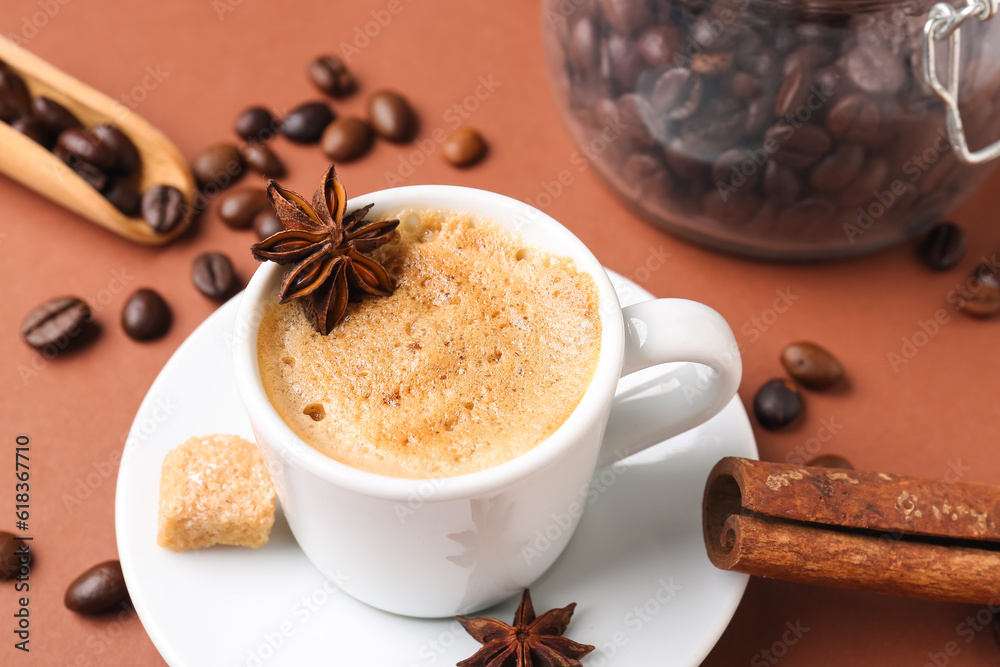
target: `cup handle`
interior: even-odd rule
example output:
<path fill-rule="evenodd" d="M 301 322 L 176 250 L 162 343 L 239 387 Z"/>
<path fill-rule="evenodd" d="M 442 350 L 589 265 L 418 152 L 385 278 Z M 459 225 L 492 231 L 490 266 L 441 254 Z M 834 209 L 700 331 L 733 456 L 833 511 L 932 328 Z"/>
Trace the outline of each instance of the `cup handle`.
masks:
<path fill-rule="evenodd" d="M 737 343 L 730 327 L 721 315 L 706 305 L 685 299 L 656 299 L 624 307 L 622 311 L 625 329 L 625 338 L 622 377 L 655 365 L 671 362 L 693 362 L 616 396 L 609 418 L 597 466 L 603 467 L 701 424 L 720 412 L 736 394 L 742 375 L 742 364 Z"/>

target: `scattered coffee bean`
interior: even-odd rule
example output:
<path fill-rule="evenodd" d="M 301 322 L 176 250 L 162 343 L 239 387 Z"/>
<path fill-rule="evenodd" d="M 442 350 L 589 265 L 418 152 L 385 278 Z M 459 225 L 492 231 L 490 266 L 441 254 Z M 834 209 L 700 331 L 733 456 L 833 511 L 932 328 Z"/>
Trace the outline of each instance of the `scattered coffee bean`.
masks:
<path fill-rule="evenodd" d="M 972 273 L 968 279 L 960 285 L 957 291 L 959 296 L 958 307 L 962 312 L 975 317 L 988 317 L 1000 313 L 1000 281 L 994 268 L 988 264 L 980 264 Z"/>
<path fill-rule="evenodd" d="M 844 374 L 843 367 L 837 358 L 823 347 L 811 342 L 796 342 L 785 347 L 781 354 L 781 363 L 789 374 L 802 385 L 811 389 L 822 389 L 832 386 L 841 380 Z"/>
<path fill-rule="evenodd" d="M 777 429 L 788 425 L 798 417 L 802 410 L 803 404 L 801 393 L 792 381 L 781 379 L 772 379 L 764 384 L 758 391 L 754 399 L 753 408 L 756 417 L 761 426 L 767 429 Z"/>
<path fill-rule="evenodd" d="M 265 208 L 270 209 L 270 204 L 266 192 L 261 189 L 256 188 L 252 189 L 243 189 L 230 192 L 223 196 L 219 204 L 219 216 L 226 225 L 234 229 L 246 229 L 250 227 L 255 215 Z"/>
<path fill-rule="evenodd" d="M 164 234 L 168 233 L 184 220 L 186 214 L 187 206 L 183 193 L 175 187 L 166 185 L 156 185 L 147 190 L 143 195 L 141 206 L 142 216 L 146 221 L 157 233 Z"/>
<path fill-rule="evenodd" d="M 282 121 L 281 132 L 285 137 L 294 142 L 304 144 L 315 144 L 320 140 L 326 127 L 334 120 L 335 116 L 328 105 L 322 102 L 312 102 L 303 104 L 289 112 Z"/>
<path fill-rule="evenodd" d="M 243 157 L 235 145 L 228 143 L 220 143 L 209 147 L 197 155 L 191 162 L 191 169 L 199 185 L 203 187 L 211 185 L 219 189 L 224 189 L 237 181 L 244 174 L 246 164 Z"/>
<path fill-rule="evenodd" d="M 371 126 L 365 120 L 355 117 L 341 117 L 330 124 L 326 129 L 323 135 L 321 144 L 323 152 L 334 162 L 345 162 L 354 160 L 364 155 L 371 148 L 374 138 L 374 132 Z"/>
<path fill-rule="evenodd" d="M 90 324 L 92 316 L 90 309 L 84 301 L 76 297 L 66 296 L 48 300 L 31 310 L 24 319 L 21 330 L 22 337 L 27 344 L 36 349 L 43 350 L 48 354 L 57 354 L 72 347 Z"/>
<path fill-rule="evenodd" d="M 55 143 L 57 135 L 52 133 L 31 115 L 25 115 L 19 117 L 11 123 L 11 127 L 45 148 L 51 150 Z"/>
<path fill-rule="evenodd" d="M 131 181 L 127 179 L 120 178 L 111 181 L 104 189 L 102 193 L 109 202 L 124 215 L 128 217 L 135 217 L 139 216 L 141 209 L 142 197 Z"/>
<path fill-rule="evenodd" d="M 131 139 L 121 130 L 111 124 L 103 123 L 94 127 L 91 131 L 93 135 L 99 139 L 101 143 L 110 148 L 116 156 L 114 168 L 115 172 L 123 176 L 129 176 L 135 174 L 140 168 L 142 160 L 139 151 Z"/>
<path fill-rule="evenodd" d="M 919 244 L 918 249 L 919 256 L 927 266 L 937 271 L 946 271 L 957 265 L 963 257 L 967 244 L 964 229 L 951 222 L 945 222 L 937 225 L 930 230 Z"/>
<path fill-rule="evenodd" d="M 144 288 L 136 291 L 128 298 L 123 308 L 121 320 L 124 331 L 133 339 L 139 341 L 147 341 L 159 338 L 166 334 L 172 322 L 172 313 L 168 305 L 158 293 L 151 289 Z"/>
<path fill-rule="evenodd" d="M 125 601 L 129 598 L 120 562 L 116 560 L 110 560 L 96 565 L 84 572 L 69 585 L 64 596 L 64 604 L 69 610 L 82 614 L 96 614 Z"/>
<path fill-rule="evenodd" d="M 263 240 L 274 234 L 284 230 L 284 226 L 271 208 L 269 207 L 257 213 L 253 220 L 253 227 L 259 239 Z"/>
<path fill-rule="evenodd" d="M 815 467 L 854 470 L 854 466 L 845 458 L 838 455 L 828 454 L 818 456 L 807 463 L 807 467 Z"/>
<path fill-rule="evenodd" d="M 268 178 L 283 178 L 286 174 L 286 169 L 283 163 L 267 144 L 256 142 L 249 142 L 242 147 L 241 151 L 247 165 L 256 172 Z"/>
<path fill-rule="evenodd" d="M 15 535 L 6 531 L 0 531 L 0 580 L 5 580 L 12 579 L 18 572 L 21 562 L 22 549 L 26 546 L 26 543 Z"/>
<path fill-rule="evenodd" d="M 191 275 L 195 287 L 205 296 L 216 300 L 224 300 L 234 292 L 237 285 L 236 273 L 231 261 L 226 255 L 216 252 L 207 252 L 196 257 L 193 261 Z"/>
<path fill-rule="evenodd" d="M 351 94 L 356 88 L 356 81 L 342 60 L 334 56 L 325 55 L 316 58 L 309 64 L 308 71 L 309 76 L 314 85 L 322 92 L 332 97 L 341 97 Z"/>
<path fill-rule="evenodd" d="M 460 127 L 449 136 L 441 146 L 441 151 L 445 160 L 455 166 L 462 167 L 470 166 L 480 161 L 485 155 L 487 151 L 487 145 L 480 133 L 469 127 Z"/>
<path fill-rule="evenodd" d="M 4 63 L 0 61 L 0 121 L 9 123 L 20 117 L 29 113 L 31 102 L 30 94 L 22 77 Z"/>
<path fill-rule="evenodd" d="M 267 108 L 258 106 L 249 108 L 242 112 L 237 118 L 235 125 L 235 131 L 238 136 L 248 142 L 264 142 L 270 140 L 280 128 L 279 122 Z"/>
<path fill-rule="evenodd" d="M 57 146 L 67 153 L 104 171 L 111 170 L 115 166 L 116 155 L 113 149 L 106 145 L 90 131 L 80 128 L 70 128 L 60 134 L 57 141 Z"/>
<path fill-rule="evenodd" d="M 36 120 L 51 133 L 55 136 L 68 129 L 83 127 L 81 122 L 71 111 L 61 104 L 45 96 L 39 96 L 32 99 L 32 116 Z"/>
<path fill-rule="evenodd" d="M 396 92 L 387 90 L 378 90 L 368 98 L 368 114 L 371 125 L 380 136 L 395 143 L 404 143 L 413 139 L 418 129 L 418 122 L 416 114 L 405 98 Z"/>

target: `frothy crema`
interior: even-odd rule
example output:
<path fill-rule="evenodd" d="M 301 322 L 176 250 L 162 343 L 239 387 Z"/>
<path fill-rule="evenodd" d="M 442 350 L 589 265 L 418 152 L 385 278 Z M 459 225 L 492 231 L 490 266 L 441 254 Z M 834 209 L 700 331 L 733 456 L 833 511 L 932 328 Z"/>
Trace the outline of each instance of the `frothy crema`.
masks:
<path fill-rule="evenodd" d="M 465 213 L 442 210 L 401 210 L 398 238 L 373 253 L 395 278 L 398 288 L 390 297 L 365 299 L 349 306 L 347 318 L 325 337 L 315 331 L 297 302 L 278 305 L 276 295 L 262 316 L 258 346 L 260 372 L 267 395 L 281 417 L 300 438 L 325 455 L 358 469 L 395 477 L 428 478 L 459 475 L 487 469 L 524 454 L 555 431 L 575 409 L 590 382 L 598 362 L 601 334 L 596 284 L 572 260 L 527 247 L 497 223 Z"/>

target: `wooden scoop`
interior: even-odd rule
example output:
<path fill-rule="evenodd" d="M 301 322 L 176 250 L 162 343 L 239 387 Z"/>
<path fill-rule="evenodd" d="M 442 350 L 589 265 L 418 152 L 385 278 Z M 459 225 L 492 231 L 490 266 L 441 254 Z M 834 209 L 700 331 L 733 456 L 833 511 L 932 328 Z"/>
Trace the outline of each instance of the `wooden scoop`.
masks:
<path fill-rule="evenodd" d="M 0 172 L 87 219 L 133 241 L 150 245 L 167 243 L 184 232 L 191 221 L 196 190 L 194 180 L 187 164 L 177 149 L 161 132 L 122 104 L 71 77 L 7 39 L 0 37 L 0 59 L 21 75 L 33 96 L 44 95 L 67 107 L 88 128 L 106 122 L 115 125 L 133 141 L 142 158 L 138 188 L 141 193 L 155 185 L 171 185 L 180 190 L 188 204 L 184 220 L 166 234 L 159 234 L 141 218 L 127 218 L 96 190 L 53 154 L 45 148 L 5 123 L 0 122 Z"/>

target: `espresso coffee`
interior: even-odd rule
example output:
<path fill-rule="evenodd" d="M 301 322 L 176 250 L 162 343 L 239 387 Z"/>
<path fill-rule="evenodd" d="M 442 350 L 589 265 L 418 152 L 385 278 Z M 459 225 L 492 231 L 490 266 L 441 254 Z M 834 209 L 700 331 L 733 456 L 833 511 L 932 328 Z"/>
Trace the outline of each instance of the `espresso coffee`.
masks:
<path fill-rule="evenodd" d="M 522 455 L 550 435 L 567 419 L 584 395 L 598 363 L 601 334 L 597 288 L 591 276 L 579 269 L 573 260 L 528 247 L 498 224 L 469 214 L 442 210 L 399 210 L 399 237 L 372 254 L 394 277 L 397 287 L 390 297 L 369 298 L 350 304 L 346 318 L 327 336 L 318 335 L 296 301 L 278 305 L 276 295 L 264 311 L 259 330 L 258 355 L 261 379 L 270 401 L 291 430 L 317 450 L 354 468 L 394 477 L 425 478 L 452 476 L 484 470 Z"/>

